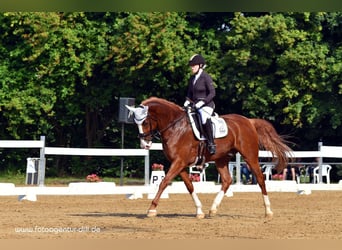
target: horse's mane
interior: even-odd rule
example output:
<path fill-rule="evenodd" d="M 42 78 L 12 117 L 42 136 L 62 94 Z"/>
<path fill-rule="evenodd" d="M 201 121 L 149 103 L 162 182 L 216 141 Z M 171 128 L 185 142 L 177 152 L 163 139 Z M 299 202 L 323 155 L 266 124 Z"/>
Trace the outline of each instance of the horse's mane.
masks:
<path fill-rule="evenodd" d="M 169 101 L 168 100 L 156 97 L 151 97 L 145 100 L 140 104 L 144 105 L 148 105 L 149 106 L 154 104 L 155 103 L 159 105 L 162 105 L 168 107 L 173 110 L 178 110 L 176 111 L 182 110 L 181 107 L 173 102 Z"/>

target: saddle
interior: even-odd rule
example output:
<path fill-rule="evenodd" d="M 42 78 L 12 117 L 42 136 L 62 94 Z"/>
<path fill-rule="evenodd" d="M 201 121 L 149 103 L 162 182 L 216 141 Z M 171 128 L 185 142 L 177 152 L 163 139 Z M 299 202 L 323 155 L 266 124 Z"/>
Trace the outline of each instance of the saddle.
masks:
<path fill-rule="evenodd" d="M 195 161 L 192 165 L 196 166 L 198 170 L 202 171 L 205 160 L 204 154 L 205 146 L 205 142 L 203 142 L 207 139 L 203 136 L 203 128 L 200 115 L 194 110 L 192 109 L 187 109 L 187 113 L 189 121 L 193 131 L 195 138 L 197 138 L 200 142 L 198 147 L 198 151 L 197 156 Z M 228 132 L 228 127 L 224 119 L 219 117 L 217 113 L 214 113 L 210 120 L 212 124 L 213 128 L 213 138 L 221 138 L 227 136 Z"/>
<path fill-rule="evenodd" d="M 196 111 L 190 110 L 187 111 L 187 112 L 190 123 L 194 134 L 197 139 L 201 141 L 206 140 L 206 139 L 203 135 L 203 131 L 201 119 L 199 115 Z M 221 138 L 227 136 L 228 132 L 228 127 L 224 119 L 219 117 L 217 113 L 214 113 L 211 118 L 211 122 L 213 127 L 213 137 L 216 138 Z"/>

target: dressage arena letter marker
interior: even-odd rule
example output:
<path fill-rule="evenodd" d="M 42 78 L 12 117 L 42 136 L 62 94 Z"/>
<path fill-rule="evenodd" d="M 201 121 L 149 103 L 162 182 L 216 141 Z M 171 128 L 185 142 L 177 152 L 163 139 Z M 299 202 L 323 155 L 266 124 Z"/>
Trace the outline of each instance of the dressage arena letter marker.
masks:
<path fill-rule="evenodd" d="M 160 183 L 160 181 L 158 181 L 159 177 L 160 176 L 156 176 L 156 175 L 152 177 L 152 183 L 151 184 L 153 185 L 155 183 L 159 185 Z M 165 178 L 163 177 L 165 176 L 161 176 L 161 179 Z"/>
<path fill-rule="evenodd" d="M 148 194 L 148 199 L 153 199 L 155 196 L 158 190 L 160 184 L 163 179 L 164 179 L 165 175 L 165 171 L 152 171 L 151 175 L 150 184 L 150 188 L 151 188 L 149 193 Z M 166 189 L 161 196 L 161 198 L 169 198 L 168 191 L 167 193 L 167 189 Z"/>

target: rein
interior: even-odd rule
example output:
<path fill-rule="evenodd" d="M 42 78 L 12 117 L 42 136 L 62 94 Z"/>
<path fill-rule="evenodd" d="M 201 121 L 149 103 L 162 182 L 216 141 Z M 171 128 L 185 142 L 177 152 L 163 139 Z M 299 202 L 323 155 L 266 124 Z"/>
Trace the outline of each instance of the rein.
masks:
<path fill-rule="evenodd" d="M 164 128 L 158 131 L 157 129 L 153 130 L 150 128 L 150 130 L 148 133 L 139 133 L 138 137 L 141 139 L 144 139 L 148 137 L 157 138 L 155 139 L 160 140 L 160 135 L 174 125 L 184 118 L 186 115 L 186 113 L 185 113 L 182 115 L 167 126 Z M 155 121 L 157 121 L 157 119 L 149 115 L 148 116 L 146 116 Z M 150 123 L 150 127 L 153 126 Z"/>

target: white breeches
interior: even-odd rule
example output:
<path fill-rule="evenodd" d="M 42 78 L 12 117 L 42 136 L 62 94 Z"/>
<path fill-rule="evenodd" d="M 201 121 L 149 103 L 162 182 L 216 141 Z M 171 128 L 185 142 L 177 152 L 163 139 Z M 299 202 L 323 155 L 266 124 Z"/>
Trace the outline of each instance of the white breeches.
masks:
<path fill-rule="evenodd" d="M 204 124 L 207 120 L 208 119 L 211 117 L 213 112 L 213 108 L 212 108 L 208 106 L 204 106 L 197 111 L 199 112 L 201 116 L 202 124 Z"/>

